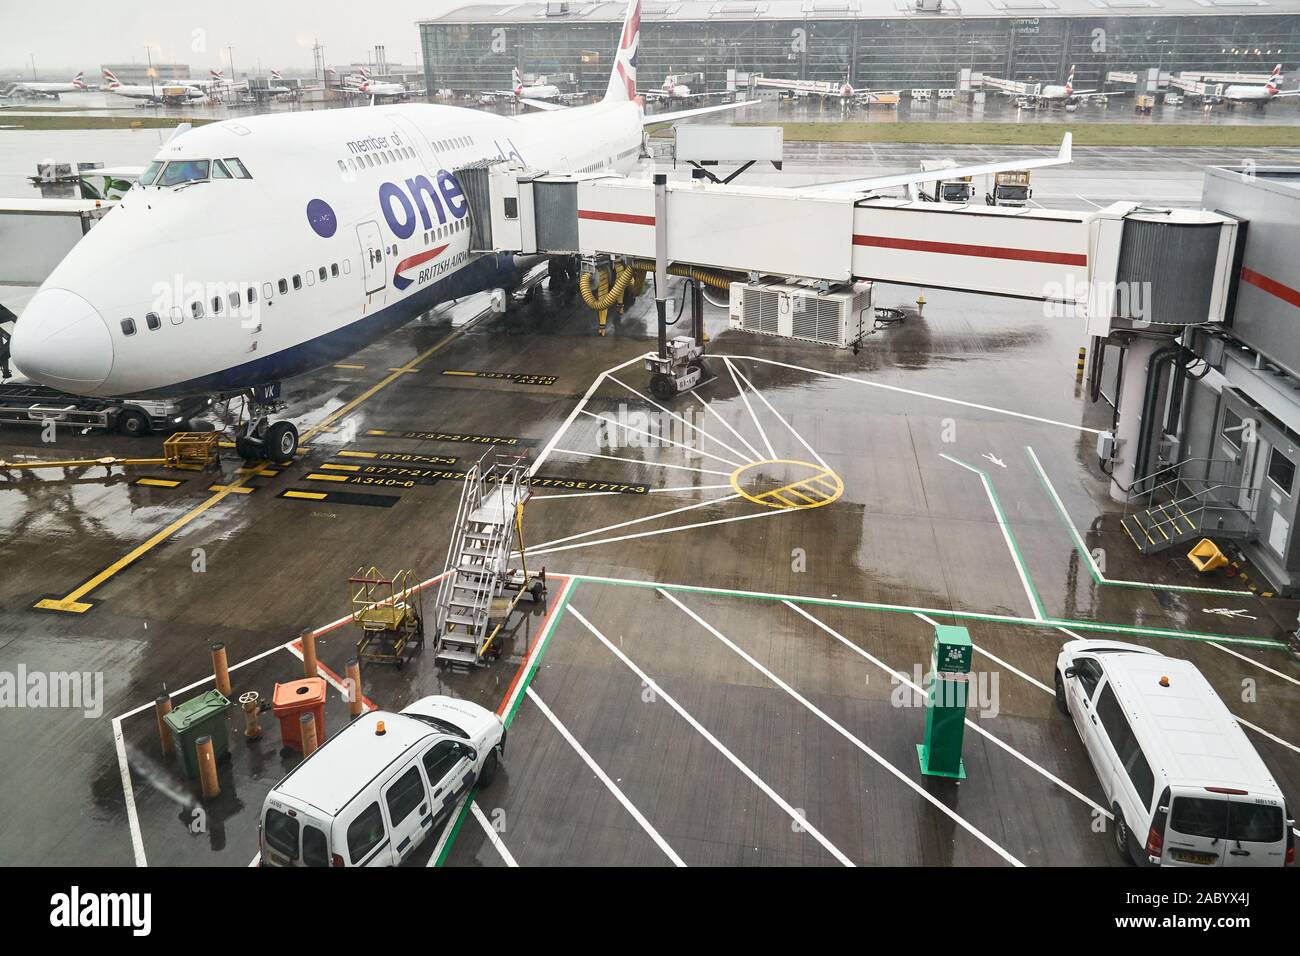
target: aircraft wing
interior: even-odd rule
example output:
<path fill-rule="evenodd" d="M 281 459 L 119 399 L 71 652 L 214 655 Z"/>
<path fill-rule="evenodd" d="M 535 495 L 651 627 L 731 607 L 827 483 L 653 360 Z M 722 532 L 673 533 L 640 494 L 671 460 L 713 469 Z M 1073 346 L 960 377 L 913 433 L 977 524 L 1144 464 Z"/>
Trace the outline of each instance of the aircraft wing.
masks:
<path fill-rule="evenodd" d="M 1093 95 L 1107 95 L 1098 90 L 1092 89 L 1094 90 L 1075 90 L 1069 95 L 1072 97 L 1079 97 Z"/>
<path fill-rule="evenodd" d="M 1273 98 L 1278 98 L 1283 97 L 1300 95 L 1300 89 L 1296 90 L 1288 91 L 1281 91 L 1273 94 Z"/>
<path fill-rule="evenodd" d="M 737 109 L 758 103 L 758 100 L 749 100 L 736 103 L 728 103 L 685 110 L 673 111 L 649 115 L 643 115 L 643 123 L 644 127 L 666 123 L 672 123 L 682 120 L 721 111 Z"/>
<path fill-rule="evenodd" d="M 526 98 L 520 98 L 519 102 L 523 105 L 536 109 L 544 111 L 552 111 L 569 109 L 565 105 L 553 102 Z"/>
<path fill-rule="evenodd" d="M 1004 171 L 1032 169 L 1067 164 L 1072 160 L 1072 133 L 1066 132 L 1058 152 L 1055 156 L 1031 159 L 1012 160 L 969 166 L 957 166 L 934 170 L 865 178 L 834 183 L 821 184 L 800 190 L 805 193 L 858 192 L 971 176 L 983 175 Z"/>

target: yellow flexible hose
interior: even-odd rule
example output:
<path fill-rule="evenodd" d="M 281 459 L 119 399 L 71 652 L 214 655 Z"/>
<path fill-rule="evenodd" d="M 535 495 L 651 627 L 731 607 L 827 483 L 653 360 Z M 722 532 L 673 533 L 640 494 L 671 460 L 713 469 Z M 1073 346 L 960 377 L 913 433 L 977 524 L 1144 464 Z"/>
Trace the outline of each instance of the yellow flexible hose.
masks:
<path fill-rule="evenodd" d="M 579 279 L 579 290 L 584 303 L 590 308 L 597 311 L 607 310 L 621 300 L 629 284 L 634 283 L 633 287 L 637 295 L 644 287 L 644 275 L 655 271 L 655 263 L 645 260 L 636 260 L 630 265 L 615 265 L 615 281 L 603 296 L 597 296 L 592 290 L 592 274 L 583 273 Z M 683 265 L 673 265 L 668 268 L 669 274 L 692 279 L 719 290 L 728 291 L 733 280 L 726 275 Z"/>

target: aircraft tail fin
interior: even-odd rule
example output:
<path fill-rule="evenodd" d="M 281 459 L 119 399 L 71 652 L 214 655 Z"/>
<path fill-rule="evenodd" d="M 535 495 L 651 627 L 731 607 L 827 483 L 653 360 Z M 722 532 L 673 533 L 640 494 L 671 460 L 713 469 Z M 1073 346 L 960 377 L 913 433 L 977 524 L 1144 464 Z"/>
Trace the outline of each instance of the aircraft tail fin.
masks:
<path fill-rule="evenodd" d="M 1281 64 L 1276 64 L 1271 73 L 1266 87 L 1268 91 L 1269 95 L 1274 95 L 1279 91 L 1282 81 L 1282 71 Z"/>
<path fill-rule="evenodd" d="M 632 102 L 637 100 L 636 77 L 636 61 L 640 30 L 641 0 L 629 0 L 620 38 L 620 42 L 605 95 L 603 100 L 608 103 Z"/>

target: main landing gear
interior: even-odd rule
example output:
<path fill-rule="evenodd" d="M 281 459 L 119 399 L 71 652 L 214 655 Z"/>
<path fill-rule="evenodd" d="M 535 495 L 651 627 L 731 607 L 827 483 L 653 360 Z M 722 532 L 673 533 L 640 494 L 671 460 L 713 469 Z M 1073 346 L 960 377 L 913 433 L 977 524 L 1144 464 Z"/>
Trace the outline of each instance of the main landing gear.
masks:
<path fill-rule="evenodd" d="M 286 404 L 279 400 L 281 386 L 277 383 L 272 385 L 259 386 L 245 393 L 247 421 L 238 427 L 235 443 L 237 455 L 249 461 L 289 462 L 297 455 L 299 443 L 299 435 L 295 426 L 289 421 L 268 421 L 268 414 L 282 410 Z"/>

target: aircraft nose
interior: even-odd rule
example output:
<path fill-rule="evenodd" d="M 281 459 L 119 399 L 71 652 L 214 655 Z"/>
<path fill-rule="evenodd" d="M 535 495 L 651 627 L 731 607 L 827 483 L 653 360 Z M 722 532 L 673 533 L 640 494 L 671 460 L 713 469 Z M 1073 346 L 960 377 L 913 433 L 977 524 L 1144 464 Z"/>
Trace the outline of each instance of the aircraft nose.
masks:
<path fill-rule="evenodd" d="M 113 365 L 113 345 L 107 324 L 98 311 L 80 295 L 64 289 L 50 288 L 40 290 L 32 299 L 16 323 L 11 340 L 11 357 L 18 370 L 34 381 L 77 394 L 91 394 L 106 381 Z"/>

